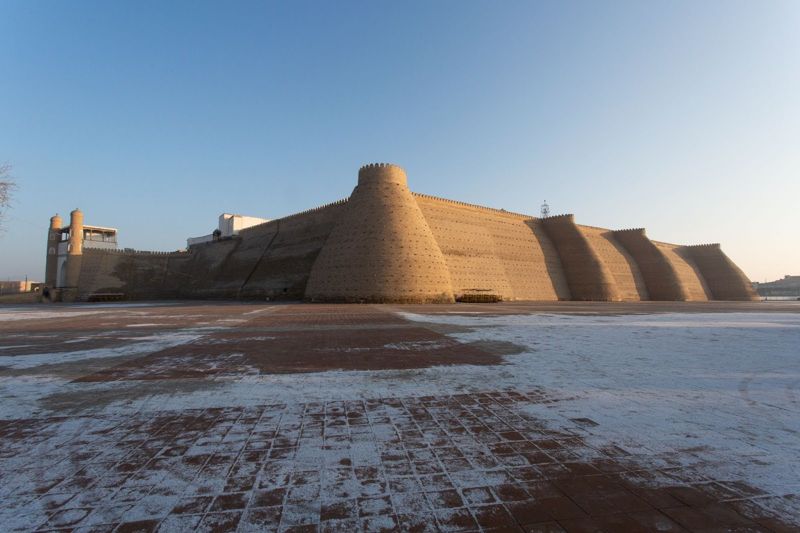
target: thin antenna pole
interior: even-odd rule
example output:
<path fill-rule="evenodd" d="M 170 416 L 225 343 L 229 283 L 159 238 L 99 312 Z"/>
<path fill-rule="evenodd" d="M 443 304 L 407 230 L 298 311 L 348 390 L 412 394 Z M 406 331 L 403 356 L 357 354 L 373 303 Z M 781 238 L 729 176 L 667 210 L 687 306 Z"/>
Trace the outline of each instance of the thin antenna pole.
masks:
<path fill-rule="evenodd" d="M 540 217 L 543 218 L 547 218 L 550 214 L 550 208 L 546 200 L 545 200 L 543 204 L 541 206 L 540 213 Z"/>

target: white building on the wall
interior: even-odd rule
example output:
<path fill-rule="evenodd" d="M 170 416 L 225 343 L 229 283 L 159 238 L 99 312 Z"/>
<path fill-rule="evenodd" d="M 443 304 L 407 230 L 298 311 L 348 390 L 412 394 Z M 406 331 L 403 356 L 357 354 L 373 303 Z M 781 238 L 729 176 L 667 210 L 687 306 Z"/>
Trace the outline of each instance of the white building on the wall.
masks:
<path fill-rule="evenodd" d="M 221 238 L 230 237 L 238 234 L 241 230 L 267 222 L 271 219 L 268 219 L 227 213 L 223 213 L 219 217 L 217 230 L 210 234 L 199 237 L 191 238 L 187 238 L 187 247 L 210 241 Z"/>

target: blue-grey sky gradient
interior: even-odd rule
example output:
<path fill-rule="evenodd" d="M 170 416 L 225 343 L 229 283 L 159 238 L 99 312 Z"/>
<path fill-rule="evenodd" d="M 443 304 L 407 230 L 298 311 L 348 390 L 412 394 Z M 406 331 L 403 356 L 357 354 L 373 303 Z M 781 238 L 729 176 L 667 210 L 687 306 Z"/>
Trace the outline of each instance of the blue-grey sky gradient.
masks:
<path fill-rule="evenodd" d="M 169 250 L 185 247 L 185 238 L 211 232 L 221 211 L 273 218 L 349 196 L 360 164 L 382 160 L 406 167 L 411 190 L 535 215 L 546 198 L 554 213 L 575 213 L 577 222 L 611 228 L 646 227 L 652 239 L 686 244 L 715 242 L 756 281 L 800 273 L 800 31 L 800 1 L 613 2 L 487 1 L 355 2 L 116 2 L 0 0 L 0 162 L 12 163 L 19 188 L 0 240 L 0 279 L 42 278 L 48 217 L 80 206 L 89 224 L 118 227 L 122 247 Z"/>

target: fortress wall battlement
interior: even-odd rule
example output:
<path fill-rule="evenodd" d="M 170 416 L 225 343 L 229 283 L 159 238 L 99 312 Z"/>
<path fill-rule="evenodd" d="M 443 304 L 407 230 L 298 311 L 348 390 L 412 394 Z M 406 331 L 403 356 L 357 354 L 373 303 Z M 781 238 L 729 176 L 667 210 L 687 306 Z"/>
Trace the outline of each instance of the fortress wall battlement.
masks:
<path fill-rule="evenodd" d="M 101 292 L 121 292 L 132 298 L 162 298 L 285 299 L 298 300 L 303 298 L 306 283 L 312 265 L 346 202 L 341 200 L 242 230 L 235 238 L 197 244 L 188 252 L 147 252 L 119 250 L 85 250 L 84 255 L 91 255 L 82 270 L 81 292 L 84 299 L 91 294 Z"/>
<path fill-rule="evenodd" d="M 403 168 L 398 165 L 387 163 L 373 163 L 362 166 L 358 172 L 358 185 L 366 184 L 371 182 L 378 181 L 385 183 L 392 183 L 403 187 L 407 187 L 407 177 Z"/>
<path fill-rule="evenodd" d="M 721 249 L 721 245 L 718 243 L 706 243 L 704 244 L 685 245 L 686 248 L 693 249 Z"/>
<path fill-rule="evenodd" d="M 620 301 L 622 296 L 613 275 L 586 235 L 575 223 L 573 215 L 562 215 L 542 219 L 543 227 L 546 233 L 550 238 L 558 252 L 572 299 L 577 300 Z"/>
<path fill-rule="evenodd" d="M 328 203 L 296 213 L 290 214 L 280 218 L 271 220 L 245 228 L 239 231 L 239 235 L 256 231 L 261 230 L 271 225 L 276 225 L 280 221 L 285 221 L 289 219 L 299 217 L 325 210 L 329 208 L 341 205 L 347 202 L 350 198 L 346 198 Z"/>
<path fill-rule="evenodd" d="M 614 230 L 615 235 L 632 234 L 639 234 L 644 236 L 646 232 L 645 228 L 626 228 L 624 229 L 620 229 Z"/>
<path fill-rule="evenodd" d="M 178 286 L 181 297 L 211 298 L 235 298 L 236 292 L 241 281 L 237 283 L 236 278 L 241 272 L 228 272 L 224 267 L 227 258 L 242 245 L 243 238 L 239 236 L 232 238 L 202 243 L 192 246 L 192 259 L 184 263 L 178 271 L 172 271 L 172 282 Z M 229 279 L 225 279 L 224 273 L 229 273 Z"/>
<path fill-rule="evenodd" d="M 662 254 L 674 271 L 684 292 L 686 301 L 707 301 L 713 299 L 703 276 L 693 259 L 688 253 L 685 246 L 678 245 L 656 241 L 651 241 Z"/>
<path fill-rule="evenodd" d="M 460 207 L 466 207 L 489 212 L 497 213 L 527 220 L 535 218 L 529 215 L 514 212 L 501 209 L 493 208 L 481 205 L 453 200 L 431 195 L 414 192 L 411 193 L 414 197 L 428 200 L 432 200 Z"/>
<path fill-rule="evenodd" d="M 608 269 L 614 279 L 620 298 L 625 301 L 650 300 L 649 294 L 643 277 L 635 260 L 619 242 L 615 239 L 612 230 L 583 225 L 576 225 L 599 257 L 601 261 Z"/>
<path fill-rule="evenodd" d="M 297 300 L 303 298 L 306 283 L 312 265 L 346 203 L 346 199 L 334 202 L 249 228 L 240 232 L 236 239 L 205 243 L 196 249 L 198 259 L 188 278 L 195 281 L 181 292 L 186 295 L 200 293 L 206 297 L 236 299 L 280 299 Z"/>
<path fill-rule="evenodd" d="M 501 210 L 489 209 L 477 205 L 446 200 L 431 196 L 415 194 L 415 198 L 426 219 L 445 258 L 451 277 L 454 295 L 459 296 L 476 292 L 496 294 L 506 300 L 556 300 L 569 298 L 569 292 L 557 253 L 536 219 Z"/>
<path fill-rule="evenodd" d="M 411 192 L 402 167 L 381 162 L 360 168 L 358 182 L 350 197 L 244 229 L 236 236 L 194 245 L 188 252 L 86 249 L 70 255 L 66 265 L 71 273 L 79 272 L 77 286 L 65 286 L 81 299 L 97 293 L 122 293 L 131 298 L 191 298 L 270 299 L 359 302 L 445 302 L 471 295 L 488 295 L 505 300 L 660 300 L 755 299 L 748 280 L 715 243 L 684 246 L 650 240 L 643 228 L 612 230 L 575 223 L 574 214 L 564 214 L 542 218 Z M 48 232 L 48 260 L 53 239 Z"/>
<path fill-rule="evenodd" d="M 155 253 L 121 253 L 112 250 L 96 249 L 84 249 L 79 281 L 77 299 L 84 300 L 93 294 L 104 293 L 120 293 L 134 299 L 176 298 L 180 296 L 179 287 L 174 281 L 174 277 L 180 274 L 183 264 L 192 258 L 192 254 L 171 252 Z"/>
<path fill-rule="evenodd" d="M 191 255 L 192 251 L 190 250 L 162 251 L 153 251 L 129 249 L 130 248 L 122 249 L 104 249 L 90 248 L 84 250 L 84 255 L 91 250 L 92 253 L 105 253 L 117 255 L 144 256 L 167 255 L 184 256 Z"/>
<path fill-rule="evenodd" d="M 665 256 L 664 252 L 657 247 L 647 236 L 644 228 L 634 228 L 614 231 L 613 233 L 616 239 L 627 251 L 637 264 L 650 296 L 651 300 L 685 301 L 689 299 L 688 293 L 681 281 L 673 265 Z"/>
<path fill-rule="evenodd" d="M 542 219 L 542 221 L 557 221 L 566 220 L 574 223 L 574 214 L 567 213 L 565 214 L 551 215 L 547 217 Z"/>
<path fill-rule="evenodd" d="M 737 265 L 730 260 L 717 243 L 689 246 L 683 247 L 693 259 L 706 281 L 712 297 L 717 300 L 732 300 L 755 301 L 759 299 L 749 280 Z"/>
<path fill-rule="evenodd" d="M 408 188 L 404 171 L 396 165 L 381 164 L 363 167 L 359 172 L 359 181 L 312 268 L 305 293 L 305 299 L 312 301 L 425 302 L 454 301 L 450 276 L 445 260 L 426 220 Z"/>
<path fill-rule="evenodd" d="M 79 292 L 76 299 L 85 299 L 88 295 L 99 292 L 121 292 L 123 281 L 114 276 L 114 270 L 116 265 L 119 261 L 123 254 L 114 253 L 110 250 L 104 250 L 86 249 L 81 266 L 81 270 L 79 278 Z"/>
<path fill-rule="evenodd" d="M 533 285 L 533 291 L 523 294 L 521 299 L 529 299 L 540 300 L 543 292 L 550 294 L 547 285 L 552 285 L 552 290 L 557 300 L 571 300 L 572 296 L 561 259 L 557 249 L 540 219 L 532 219 L 524 223 L 530 227 L 534 234 L 541 250 L 543 264 L 537 265 L 534 271 L 534 276 L 527 282 Z"/>
<path fill-rule="evenodd" d="M 275 227 L 275 232 L 270 234 L 268 239 L 262 239 L 259 245 L 263 245 L 263 251 L 242 285 L 239 295 L 242 298 L 263 298 L 300 300 L 304 298 L 306 286 L 314 263 L 332 231 L 346 210 L 348 203 L 340 201 L 304 213 L 300 216 L 282 218 Z"/>
<path fill-rule="evenodd" d="M 606 231 L 614 231 L 610 229 L 603 227 L 595 226 L 584 224 L 578 224 L 579 227 L 593 230 Z"/>

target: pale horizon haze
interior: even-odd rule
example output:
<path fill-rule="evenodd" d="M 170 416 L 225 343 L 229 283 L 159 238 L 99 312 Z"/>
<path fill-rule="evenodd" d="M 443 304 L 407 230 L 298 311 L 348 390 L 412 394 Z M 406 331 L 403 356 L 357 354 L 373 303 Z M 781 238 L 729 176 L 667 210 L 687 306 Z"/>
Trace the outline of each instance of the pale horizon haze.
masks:
<path fill-rule="evenodd" d="M 11 163 L 18 188 L 0 229 L 0 279 L 43 279 L 48 218 L 80 207 L 88 224 L 118 227 L 120 246 L 144 250 L 174 250 L 186 247 L 186 238 L 212 232 L 222 211 L 273 219 L 347 197 L 355 185 L 359 166 L 373 162 L 393 162 L 405 167 L 413 191 L 535 215 L 546 199 L 553 214 L 574 213 L 577 223 L 614 229 L 644 227 L 651 239 L 682 244 L 718 243 L 754 282 L 800 274 L 800 1 L 619 2 L 188 2 L 57 2 L 0 0 L 0 163 Z"/>

